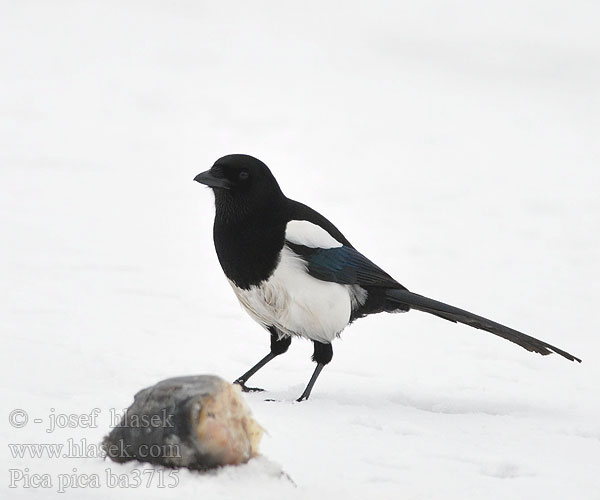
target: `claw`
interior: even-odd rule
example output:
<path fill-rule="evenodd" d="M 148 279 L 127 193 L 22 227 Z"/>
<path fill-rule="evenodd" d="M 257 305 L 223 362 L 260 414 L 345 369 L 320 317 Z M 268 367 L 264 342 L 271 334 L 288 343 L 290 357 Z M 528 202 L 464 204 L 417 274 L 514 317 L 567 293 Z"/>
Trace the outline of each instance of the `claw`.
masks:
<path fill-rule="evenodd" d="M 240 379 L 237 380 L 232 383 L 239 385 L 240 385 L 242 392 L 264 392 L 264 389 L 256 387 L 250 387 L 246 386 L 244 381 Z"/>

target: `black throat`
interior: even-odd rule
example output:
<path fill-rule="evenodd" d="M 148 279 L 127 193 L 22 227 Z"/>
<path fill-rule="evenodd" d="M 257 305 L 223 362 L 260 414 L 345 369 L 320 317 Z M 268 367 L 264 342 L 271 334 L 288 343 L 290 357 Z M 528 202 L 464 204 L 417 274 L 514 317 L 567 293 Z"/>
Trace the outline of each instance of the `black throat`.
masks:
<path fill-rule="evenodd" d="M 237 196 L 223 190 L 215 190 L 215 201 L 216 211 L 213 232 L 215 248 L 221 265 L 226 276 L 240 288 L 247 289 L 264 281 L 272 274 L 278 263 L 280 252 L 283 248 L 285 237 L 287 199 L 280 192 L 276 195 L 249 200 L 242 196 Z"/>

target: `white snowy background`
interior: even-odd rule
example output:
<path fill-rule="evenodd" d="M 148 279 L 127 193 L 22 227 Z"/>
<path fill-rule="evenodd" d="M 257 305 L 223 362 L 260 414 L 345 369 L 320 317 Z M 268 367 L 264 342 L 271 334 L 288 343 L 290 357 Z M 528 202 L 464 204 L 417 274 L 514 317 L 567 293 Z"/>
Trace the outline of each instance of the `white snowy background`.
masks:
<path fill-rule="evenodd" d="M 361 320 L 344 332 L 308 403 L 294 403 L 312 373 L 311 344 L 300 340 L 250 381 L 270 391 L 246 396 L 256 417 L 268 432 L 262 443 L 263 458 L 209 475 L 180 471 L 178 487 L 85 488 L 66 490 L 62 498 L 207 498 L 600 499 L 600 174 L 600 4 L 589 1 L 410 1 L 391 2 L 11 1 L 0 1 L 0 159 L 2 434 L 2 497 L 56 497 L 59 474 L 131 474 L 140 464 L 119 465 L 96 458 L 12 458 L 6 443 L 64 443 L 70 438 L 97 443 L 109 429 L 109 409 L 127 407 L 138 390 L 170 376 L 213 373 L 232 381 L 268 352 L 268 335 L 242 311 L 221 272 L 212 243 L 213 196 L 191 179 L 225 153 L 242 152 L 259 157 L 271 167 L 287 195 L 311 205 L 336 223 L 353 244 L 411 290 L 466 308 L 546 340 L 583 358 L 581 366 L 555 355 L 541 357 L 488 334 L 416 312 L 405 315 L 381 315 Z M 99 407 L 98 427 L 45 431 L 50 413 L 85 414 Z M 10 468 L 52 475 L 53 488 L 8 488 Z M 23 428 L 10 427 L 7 414 L 15 408 L 27 410 L 31 421 Z M 296 484 L 277 475 L 282 468 Z"/>

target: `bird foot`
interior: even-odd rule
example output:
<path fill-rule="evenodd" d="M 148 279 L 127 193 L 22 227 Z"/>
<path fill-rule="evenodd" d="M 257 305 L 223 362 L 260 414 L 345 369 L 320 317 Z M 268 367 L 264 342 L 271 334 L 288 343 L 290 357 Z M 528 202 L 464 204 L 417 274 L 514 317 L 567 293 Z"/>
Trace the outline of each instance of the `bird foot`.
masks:
<path fill-rule="evenodd" d="M 264 389 L 256 387 L 249 387 L 245 385 L 245 381 L 239 379 L 235 381 L 232 383 L 239 385 L 240 385 L 242 392 L 264 392 Z"/>

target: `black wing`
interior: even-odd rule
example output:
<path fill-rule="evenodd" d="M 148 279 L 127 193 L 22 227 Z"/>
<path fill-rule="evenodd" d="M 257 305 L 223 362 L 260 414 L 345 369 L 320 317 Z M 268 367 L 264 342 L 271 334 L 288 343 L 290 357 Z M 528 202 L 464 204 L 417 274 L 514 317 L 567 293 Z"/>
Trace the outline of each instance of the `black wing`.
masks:
<path fill-rule="evenodd" d="M 359 285 L 364 287 L 403 288 L 400 284 L 384 271 L 354 248 L 343 245 L 339 247 L 326 249 L 309 247 L 292 243 L 287 241 L 287 246 L 306 261 L 309 274 L 314 277 L 321 280 L 350 285 Z"/>
<path fill-rule="evenodd" d="M 348 285 L 360 285 L 366 289 L 370 297 L 362 308 L 355 312 L 355 318 L 374 312 L 414 309 L 432 314 L 447 320 L 460 323 L 489 332 L 506 339 L 530 351 L 545 355 L 556 353 L 569 360 L 581 362 L 581 360 L 567 352 L 547 343 L 501 324 L 459 308 L 410 292 L 379 267 L 355 249 L 335 226 L 321 215 L 304 205 L 293 201 L 293 212 L 298 219 L 311 221 L 329 232 L 342 245 L 334 248 L 314 248 L 286 241 L 286 245 L 305 260 L 309 274 L 318 279 Z"/>

